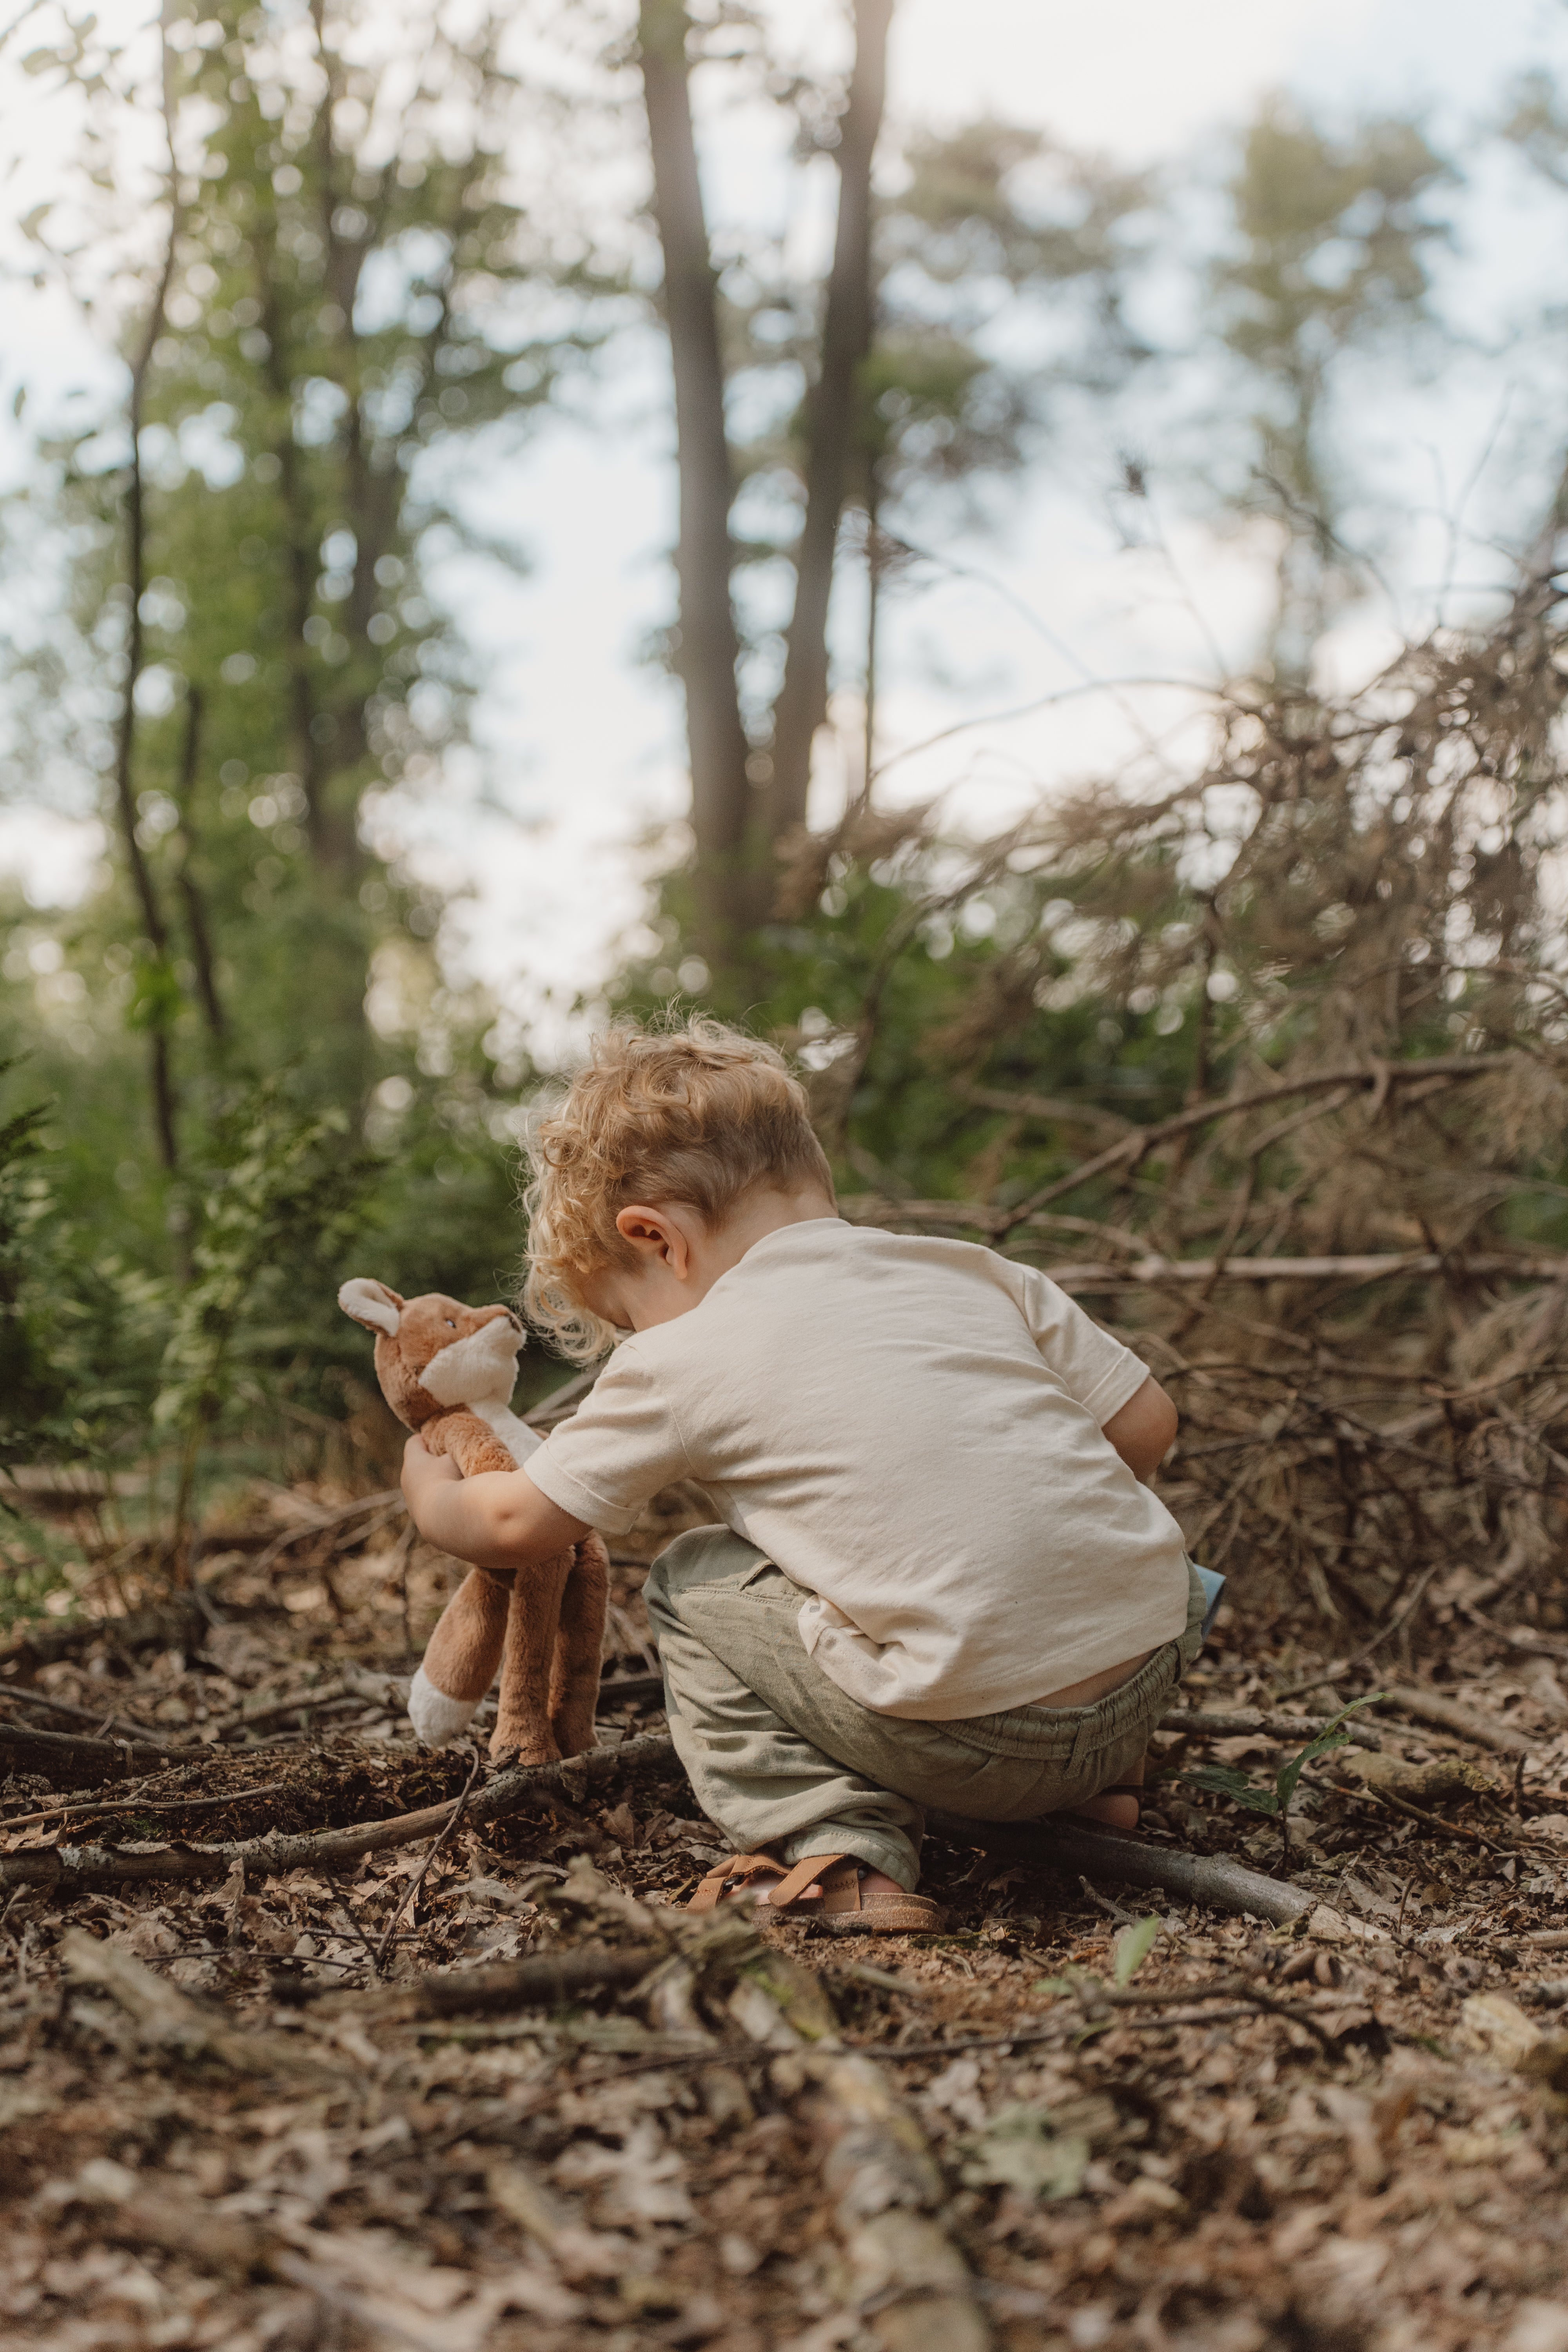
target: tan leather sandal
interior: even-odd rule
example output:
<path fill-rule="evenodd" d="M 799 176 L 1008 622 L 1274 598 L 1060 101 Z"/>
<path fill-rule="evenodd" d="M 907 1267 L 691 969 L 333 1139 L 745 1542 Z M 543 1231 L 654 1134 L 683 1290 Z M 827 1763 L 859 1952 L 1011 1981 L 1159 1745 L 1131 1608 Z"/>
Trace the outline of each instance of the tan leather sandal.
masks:
<path fill-rule="evenodd" d="M 728 1897 L 752 1892 L 768 1894 L 765 1910 L 787 1919 L 816 1919 L 832 1933 L 885 1935 L 941 1932 L 946 1924 L 946 1912 L 928 1897 L 906 1892 L 863 1891 L 861 1881 L 868 1867 L 858 1856 L 810 1855 L 788 1870 L 773 1856 L 755 1853 L 728 1856 L 704 1877 L 686 1907 L 693 1913 L 714 1910 Z M 820 1894 L 807 1897 L 806 1888 L 820 1887 Z"/>

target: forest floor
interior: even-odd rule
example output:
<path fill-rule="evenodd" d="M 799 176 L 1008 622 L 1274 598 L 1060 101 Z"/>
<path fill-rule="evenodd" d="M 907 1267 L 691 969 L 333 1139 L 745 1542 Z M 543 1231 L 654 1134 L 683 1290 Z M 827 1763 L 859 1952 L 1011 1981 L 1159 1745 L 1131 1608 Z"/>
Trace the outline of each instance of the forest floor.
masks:
<path fill-rule="evenodd" d="M 1472 1769 L 1413 1812 L 1355 1784 L 1352 1749 L 1309 1769 L 1286 1853 L 1278 1823 L 1172 1780 L 1157 1790 L 1142 1841 L 1232 1854 L 1315 1895 L 1310 1919 L 1282 1929 L 931 1841 L 925 1885 L 952 1909 L 943 1936 L 851 1941 L 806 1927 L 694 1930 L 679 1907 L 720 1850 L 673 1759 L 506 1817 L 325 1866 L 1 1888 L 0 2343 L 73 2352 L 193 2346 L 247 2352 L 411 2347 L 437 2352 L 619 2352 L 711 2344 L 726 2352 L 1341 2352 L 1568 2351 L 1568 2044 L 1553 2029 L 1568 1971 L 1568 1699 L 1552 1664 L 1568 1639 L 1542 1630 L 1527 1650 L 1461 1611 L 1391 1678 L 1458 1700 L 1498 1736 L 1469 1741 L 1384 1706 L 1365 1738 L 1415 1767 L 1465 1757 Z M 373 1822 L 452 1798 L 469 1781 L 470 1751 L 419 1752 L 398 1702 L 452 1568 L 402 1538 L 393 1507 L 333 1517 L 331 1495 L 259 1489 L 201 1560 L 210 1609 L 45 1627 L 0 1655 L 0 1859 L 68 1843 L 143 1852 Z M 467 2008 L 453 1976 L 555 1955 L 592 1967 L 626 1953 L 620 1987 Z M 1264 1705 L 1300 1659 L 1253 1655 L 1233 1619 L 1182 1694 L 1207 1710 Z M 668 1520 L 617 1565 L 610 1678 L 651 1667 L 637 1588 Z M 1165 1769 L 1226 1763 L 1267 1784 L 1289 1746 L 1242 1737 L 1158 1742 Z M 35 1735 L 126 1737 L 133 1725 L 178 1752 L 94 1776 Z M 605 1703 L 602 1738 L 660 1731 L 657 1704 Z M 88 1600 L 108 1613 L 147 1601 L 125 1565 Z M 1158 1927 L 1119 2005 L 1111 1992 L 1144 1916 Z"/>

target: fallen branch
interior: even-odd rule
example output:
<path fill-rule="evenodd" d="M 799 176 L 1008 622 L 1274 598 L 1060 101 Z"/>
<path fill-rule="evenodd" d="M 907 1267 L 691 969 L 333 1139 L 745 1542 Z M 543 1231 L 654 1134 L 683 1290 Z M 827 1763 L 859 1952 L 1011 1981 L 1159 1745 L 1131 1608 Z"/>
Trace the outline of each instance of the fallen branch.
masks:
<path fill-rule="evenodd" d="M 1008 2050 L 1059 2041 L 1067 2034 L 1080 2033 L 1086 2023 L 1104 2025 L 1110 2021 L 1074 2014 L 1037 2026 L 1026 2026 L 1011 2032 L 886 2046 L 870 2045 L 868 2054 L 895 2063 L 935 2061 L 982 2050 Z M 1296 2006 L 1248 1995 L 1236 1999 L 1233 2005 L 1141 2015 L 1118 2014 L 1114 2021 L 1117 2031 L 1165 2030 L 1184 2026 L 1211 2026 L 1274 2015 L 1310 2031 L 1324 2048 L 1331 2047 L 1332 2036 Z M 1342 1996 L 1333 2005 L 1342 2011 L 1345 2005 Z"/>
<path fill-rule="evenodd" d="M 298 1868 L 334 1871 L 374 1853 L 406 1845 L 445 1829 L 462 1800 L 454 1799 L 413 1813 L 344 1829 L 287 1837 L 275 1834 L 217 1844 L 119 1848 L 57 1846 L 0 1856 L 0 1888 L 28 1884 L 55 1887 L 120 1883 L 221 1878 L 237 1863 L 262 1875 Z M 1072 1828 L 1052 1820 L 1032 1824 L 980 1823 L 933 1811 L 929 1826 L 953 1842 L 1118 1883 L 1163 1887 L 1176 1900 L 1250 1914 L 1279 1925 L 1291 1924 L 1313 1907 L 1315 1897 L 1223 1858 L 1211 1858 Z M 466 1816 L 475 1826 L 557 1799 L 574 1804 L 617 1779 L 679 1769 L 671 1740 L 650 1733 L 555 1764 L 503 1771 L 468 1801 Z"/>
<path fill-rule="evenodd" d="M 1123 1996 L 1115 1999 L 1117 2030 L 1155 2030 L 1191 2025 L 1208 2026 L 1271 2015 L 1311 2032 L 1326 2049 L 1335 2037 L 1318 2023 L 1310 2010 L 1251 1990 L 1224 1990 L 1194 1989 L 1141 1996 L 1141 2007 L 1158 2002 L 1164 2013 L 1125 2014 Z M 1006 2050 L 1056 2043 L 1082 2032 L 1085 2024 L 1106 2023 L 1108 2020 L 1076 2010 L 1059 2012 L 1047 2020 L 988 2034 L 954 2036 L 924 2041 L 844 2045 L 857 2055 L 893 2064 L 944 2060 L 973 2051 Z M 743 2041 L 723 2041 L 702 2047 L 669 2048 L 612 2061 L 604 2080 L 655 2072 L 699 2072 L 713 2067 L 766 2066 L 776 2053 L 769 2047 Z M 1326 2013 L 1342 2014 L 1347 2004 L 1343 1993 L 1317 2004 Z M 1230 2006 L 1181 2008 L 1171 2004 L 1204 2002 L 1227 2000 Z"/>
<path fill-rule="evenodd" d="M 1411 1802 L 1391 1790 L 1371 1784 L 1364 1792 L 1386 1808 L 1422 1825 L 1429 1834 L 1436 1833 L 1460 1843 L 1476 1845 L 1495 1856 L 1502 1850 L 1497 1841 L 1466 1825 L 1449 1822 Z"/>
<path fill-rule="evenodd" d="M 1207 1284 L 1212 1282 L 1350 1281 L 1358 1284 L 1432 1274 L 1513 1278 L 1538 1282 L 1568 1280 L 1568 1252 L 1545 1258 L 1494 1252 L 1464 1256 L 1427 1252 L 1328 1256 L 1193 1258 L 1172 1259 L 1154 1253 L 1124 1262 L 1061 1262 L 1042 1268 L 1058 1286 L 1069 1292 L 1110 1290 L 1130 1286 Z M 1005 1234 L 1015 1221 L 1006 1213 L 969 1202 L 868 1200 L 841 1203 L 847 1215 L 860 1210 L 857 1222 L 952 1225 Z"/>
<path fill-rule="evenodd" d="M 250 1701 L 205 1727 L 226 1738 L 235 1732 L 253 1729 L 295 1713 L 318 1711 L 336 1703 L 356 1701 L 363 1706 L 375 1706 L 390 1711 L 402 1707 L 407 1700 L 408 1678 L 385 1675 L 352 1665 L 337 1678 L 274 1697 Z"/>
<path fill-rule="evenodd" d="M 1160 1731 L 1202 1737 L 1238 1737 L 1250 1735 L 1286 1740 L 1300 1738 L 1307 1741 L 1320 1735 L 1334 1720 L 1334 1717 L 1298 1717 L 1274 1711 L 1258 1709 L 1215 1710 L 1177 1708 L 1163 1716 L 1157 1727 Z"/>
<path fill-rule="evenodd" d="M 1219 1118 L 1227 1118 L 1295 1096 L 1347 1086 L 1368 1088 L 1380 1106 L 1393 1085 L 1432 1078 L 1464 1079 L 1510 1066 L 1517 1056 L 1505 1053 L 1434 1056 L 1400 1063 L 1378 1061 L 1371 1068 L 1353 1066 L 1280 1081 L 1242 1094 L 1198 1104 L 1138 1129 L 1033 1193 L 1008 1213 L 1007 1231 L 1056 1199 L 1111 1168 L 1123 1164 L 1133 1171 L 1152 1148 Z"/>
<path fill-rule="evenodd" d="M 1485 1746 L 1503 1754 L 1523 1757 L 1532 1754 L 1539 1744 L 1493 1718 L 1480 1717 L 1460 1704 L 1426 1688 L 1392 1687 L 1382 1693 L 1379 1705 L 1460 1735 L 1475 1744 Z"/>
<path fill-rule="evenodd" d="M 367 1854 L 405 1845 L 442 1830 L 460 1801 L 455 1798 L 413 1813 L 336 1830 L 294 1836 L 269 1835 L 220 1843 L 123 1847 L 58 1846 L 0 1856 L 0 1887 L 26 1885 L 65 1887 L 105 1884 L 223 1878 L 237 1861 L 261 1875 L 300 1868 L 332 1871 L 357 1862 Z M 466 1817 L 476 1825 L 554 1801 L 580 1804 L 592 1790 L 626 1776 L 678 1769 L 670 1739 L 661 1735 L 647 1735 L 557 1763 L 502 1772 L 472 1797 Z"/>
<path fill-rule="evenodd" d="M 101 1708 L 95 1710 L 74 1706 L 35 1689 L 0 1685 L 0 1696 L 7 1702 L 56 1717 L 67 1723 L 88 1727 L 90 1738 L 118 1737 L 147 1744 L 185 1748 L 186 1752 L 198 1755 L 202 1748 L 196 1741 L 167 1740 L 153 1727 L 119 1715 L 105 1716 Z"/>
<path fill-rule="evenodd" d="M 328 1510 L 313 1510 L 268 1542 L 256 1559 L 253 1572 L 262 1573 L 291 1548 L 335 1529 L 340 1533 L 351 1522 L 380 1513 L 387 1520 L 405 1507 L 399 1488 L 380 1491 Z"/>
<path fill-rule="evenodd" d="M 1164 1890 L 1173 1898 L 1192 1905 L 1248 1914 L 1275 1925 L 1292 1925 L 1315 1908 L 1319 1898 L 1301 1889 L 1256 1873 L 1228 1858 L 1204 1856 L 1068 1826 L 1055 1818 L 1025 1824 L 973 1822 L 939 1811 L 927 1811 L 927 1829 L 955 1844 L 975 1847 L 1027 1864 L 1117 1883 Z"/>
<path fill-rule="evenodd" d="M 1443 1563 L 1432 1562 L 1418 1579 L 1400 1610 L 1382 1626 L 1360 1647 L 1324 1674 L 1286 1685 L 1275 1695 L 1279 1698 L 1294 1697 L 1321 1687 L 1365 1663 L 1383 1644 L 1405 1627 L 1423 1602 Z"/>
<path fill-rule="evenodd" d="M 203 1751 L 189 1746 L 174 1748 L 153 1742 L 87 1738 L 5 1722 L 0 1723 L 0 1770 L 40 1774 L 58 1785 L 63 1776 L 75 1775 L 68 1785 L 91 1787 L 107 1780 L 121 1780 L 150 1771 L 174 1759 L 187 1761 Z"/>
<path fill-rule="evenodd" d="M 615 1705 L 633 1705 L 656 1700 L 663 1702 L 664 1685 L 662 1673 L 651 1673 L 614 1677 L 601 1684 L 598 1698 Z"/>

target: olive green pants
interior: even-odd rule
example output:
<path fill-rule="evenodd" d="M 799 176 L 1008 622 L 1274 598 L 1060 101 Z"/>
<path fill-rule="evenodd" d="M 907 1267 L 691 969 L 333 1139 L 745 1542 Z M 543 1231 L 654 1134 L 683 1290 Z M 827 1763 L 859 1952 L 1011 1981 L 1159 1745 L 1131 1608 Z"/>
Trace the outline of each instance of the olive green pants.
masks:
<path fill-rule="evenodd" d="M 791 1864 L 813 1853 L 852 1853 L 912 1891 L 917 1883 L 925 1805 L 981 1820 L 1019 1822 L 1079 1805 L 1135 1769 L 1183 1673 L 1200 1649 L 1206 1597 L 1193 1570 L 1186 1630 L 1157 1651 L 1126 1684 L 1090 1706 L 1058 1709 L 1031 1706 L 958 1721 L 911 1721 L 863 1708 L 817 1667 L 802 1643 L 796 1618 L 805 1593 L 754 1547 L 725 1528 L 703 1528 L 679 1536 L 653 1565 L 643 1591 L 659 1645 L 670 1734 L 700 1805 L 741 1853 L 765 1848 Z"/>

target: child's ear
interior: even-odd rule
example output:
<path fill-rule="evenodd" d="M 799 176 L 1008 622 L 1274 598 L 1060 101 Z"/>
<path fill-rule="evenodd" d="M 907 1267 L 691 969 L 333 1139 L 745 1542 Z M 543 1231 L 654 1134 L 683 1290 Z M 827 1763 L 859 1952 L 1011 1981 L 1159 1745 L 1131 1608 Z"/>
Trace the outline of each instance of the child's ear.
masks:
<path fill-rule="evenodd" d="M 405 1300 L 387 1286 L 370 1278 L 357 1277 L 344 1282 L 338 1294 L 338 1305 L 347 1315 L 366 1328 L 393 1338 L 397 1335 Z"/>
<path fill-rule="evenodd" d="M 689 1244 L 679 1220 L 659 1208 L 634 1203 L 619 1211 L 616 1222 L 620 1235 L 636 1248 L 665 1255 L 677 1274 L 683 1276 L 689 1261 Z"/>

